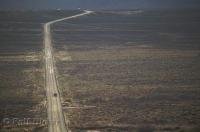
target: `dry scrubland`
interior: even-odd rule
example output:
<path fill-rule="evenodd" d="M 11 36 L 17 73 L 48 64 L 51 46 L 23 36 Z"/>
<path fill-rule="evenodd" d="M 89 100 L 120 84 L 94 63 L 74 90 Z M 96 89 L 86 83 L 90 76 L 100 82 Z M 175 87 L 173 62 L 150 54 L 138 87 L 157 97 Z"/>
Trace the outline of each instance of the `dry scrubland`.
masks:
<path fill-rule="evenodd" d="M 200 49 L 199 45 L 200 41 L 200 18 L 199 11 L 190 10 L 186 11 L 126 11 L 118 12 L 112 11 L 98 12 L 92 15 L 82 17 L 69 21 L 57 23 L 53 28 L 54 51 L 56 60 L 59 85 L 62 95 L 63 107 L 65 114 L 70 119 L 70 128 L 74 131 L 92 130 L 111 131 L 193 131 L 199 131 L 200 113 L 200 109 L 199 105 L 200 101 L 199 94 L 200 80 Z M 43 46 L 42 25 L 46 22 L 78 13 L 78 11 L 57 11 L 19 12 L 0 11 L 0 117 L 1 123 L 4 118 L 41 118 L 46 120 L 46 95 L 44 87 Z M 0 125 L 0 131 L 47 131 L 47 126 L 39 126 L 3 128 Z"/>
<path fill-rule="evenodd" d="M 0 11 L 0 124 L 0 131 L 3 132 L 12 132 L 20 131 L 18 132 L 29 131 L 47 131 L 47 125 L 40 125 L 24 127 L 23 126 L 19 127 L 15 126 L 7 127 L 5 129 L 5 124 L 2 124 L 4 118 L 8 118 L 10 119 L 17 118 L 21 119 L 26 118 L 40 118 L 45 120 L 47 119 L 46 108 L 46 95 L 44 87 L 44 82 L 43 51 L 43 23 L 48 22 L 48 21 L 78 13 L 78 11 L 13 11 Z"/>
<path fill-rule="evenodd" d="M 97 12 L 93 15 L 81 17 L 76 19 L 58 23 L 53 26 L 53 33 L 54 45 L 59 82 L 62 93 L 63 106 L 65 114 L 70 119 L 70 128 L 75 131 L 91 130 L 112 131 L 149 131 L 199 131 L 200 113 L 200 109 L 199 105 L 200 101 L 199 95 L 200 89 L 200 53 L 199 49 L 200 37 L 200 18 L 199 11 L 148 11 L 132 13 L 121 12 Z"/>

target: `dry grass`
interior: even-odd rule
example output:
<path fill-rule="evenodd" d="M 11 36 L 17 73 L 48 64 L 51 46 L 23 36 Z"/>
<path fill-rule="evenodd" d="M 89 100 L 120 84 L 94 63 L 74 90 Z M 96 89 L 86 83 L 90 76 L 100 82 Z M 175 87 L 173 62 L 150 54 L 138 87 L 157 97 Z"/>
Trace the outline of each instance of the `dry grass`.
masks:
<path fill-rule="evenodd" d="M 99 128 L 103 127 L 108 128 L 111 126 L 121 126 L 129 124 L 136 125 L 147 123 L 148 124 L 153 124 L 158 123 L 162 129 L 168 128 L 161 124 L 170 124 L 172 121 L 175 128 L 178 127 L 174 124 L 187 124 L 193 122 L 197 123 L 197 119 L 195 118 L 199 113 L 194 105 L 199 101 L 191 99 L 187 100 L 186 98 L 197 97 L 196 91 L 198 91 L 198 84 L 195 83 L 190 85 L 181 81 L 198 77 L 198 73 L 190 72 L 197 69 L 196 63 L 193 70 L 189 67 L 190 61 L 198 59 L 199 51 L 183 50 L 185 51 L 175 50 L 169 50 L 146 48 L 124 47 L 126 48 L 116 48 L 105 50 L 84 51 L 74 52 L 70 51 L 67 55 L 72 57 L 72 60 L 68 61 L 60 61 L 63 59 L 58 59 L 60 74 L 59 79 L 63 93 L 64 101 L 71 107 L 78 107 L 71 109 L 66 109 L 66 115 L 70 118 L 72 128 L 88 128 L 93 127 Z M 96 106 L 94 107 L 82 108 L 82 106 Z M 174 80 L 181 80 L 180 84 Z M 57 57 L 64 57 L 57 54 Z M 171 69 L 169 68 L 175 67 L 175 69 Z M 184 108 L 184 112 L 180 110 Z M 60 51 L 59 54 L 63 52 L 65 51 Z M 168 129 L 175 129 L 171 127 Z M 193 110 L 186 109 L 188 108 Z"/>
<path fill-rule="evenodd" d="M 140 14 L 128 15 L 115 15 L 98 12 L 92 16 L 69 21 L 67 23 L 63 22 L 61 26 L 55 25 L 54 30 L 55 53 L 58 71 L 58 79 L 64 102 L 64 111 L 70 122 L 70 128 L 75 131 L 91 130 L 124 132 L 131 131 L 189 131 L 196 127 L 198 128 L 199 124 L 200 111 L 199 102 L 200 57 L 199 44 L 199 31 L 189 26 L 194 24 L 193 18 L 197 18 L 194 13 L 189 14 L 174 12 L 144 12 Z"/>
<path fill-rule="evenodd" d="M 56 53 L 56 57 L 61 61 L 69 61 L 74 60 L 79 61 L 88 60 L 92 61 L 99 60 L 112 60 L 131 59 L 149 59 L 153 58 L 154 59 L 158 58 L 166 59 L 171 58 L 169 59 L 186 58 L 197 57 L 200 53 L 200 51 L 198 50 L 180 50 L 172 49 L 166 50 L 150 48 L 143 48 L 136 46 L 128 46 L 126 47 L 109 47 L 109 49 L 92 50 L 86 51 L 60 51 Z"/>
<path fill-rule="evenodd" d="M 32 62 L 36 62 L 41 60 L 42 54 L 40 54 L 33 52 L 29 52 L 25 54 L 10 55 L 9 56 L 7 55 L 1 55 L 0 57 L 0 61 L 6 61 L 7 62 L 12 61 L 21 62 L 19 61 Z"/>

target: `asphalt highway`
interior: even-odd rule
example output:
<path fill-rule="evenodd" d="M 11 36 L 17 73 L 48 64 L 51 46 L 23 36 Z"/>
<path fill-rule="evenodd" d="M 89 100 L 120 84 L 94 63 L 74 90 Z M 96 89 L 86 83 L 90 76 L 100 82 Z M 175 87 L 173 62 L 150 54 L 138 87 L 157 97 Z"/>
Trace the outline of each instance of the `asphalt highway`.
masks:
<path fill-rule="evenodd" d="M 55 68 L 53 52 L 52 44 L 51 33 L 50 28 L 52 24 L 62 21 L 79 17 L 92 13 L 92 11 L 84 11 L 84 13 L 83 13 L 68 17 L 52 21 L 49 22 L 44 24 L 44 37 L 45 55 L 45 81 L 47 100 L 48 104 L 47 108 L 48 114 L 48 128 L 49 132 L 64 132 L 69 131 L 68 127 L 69 126 L 65 125 L 65 120 L 64 115 L 62 109 L 60 95 L 58 88 L 56 79 Z"/>

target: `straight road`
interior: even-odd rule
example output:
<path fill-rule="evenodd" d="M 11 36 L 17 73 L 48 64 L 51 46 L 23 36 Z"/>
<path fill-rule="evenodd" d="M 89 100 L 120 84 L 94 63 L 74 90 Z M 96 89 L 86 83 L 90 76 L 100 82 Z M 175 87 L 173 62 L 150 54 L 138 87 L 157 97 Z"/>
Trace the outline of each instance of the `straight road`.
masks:
<path fill-rule="evenodd" d="M 84 13 L 83 13 L 68 17 L 52 21 L 49 22 L 44 25 L 44 37 L 45 55 L 45 82 L 48 106 L 48 124 L 49 132 L 64 132 L 69 131 L 67 127 L 68 126 L 65 126 L 64 114 L 63 113 L 61 103 L 59 91 L 57 86 L 55 73 L 53 52 L 52 48 L 52 44 L 50 26 L 53 24 L 57 22 L 74 18 L 90 14 L 93 11 L 84 11 Z"/>

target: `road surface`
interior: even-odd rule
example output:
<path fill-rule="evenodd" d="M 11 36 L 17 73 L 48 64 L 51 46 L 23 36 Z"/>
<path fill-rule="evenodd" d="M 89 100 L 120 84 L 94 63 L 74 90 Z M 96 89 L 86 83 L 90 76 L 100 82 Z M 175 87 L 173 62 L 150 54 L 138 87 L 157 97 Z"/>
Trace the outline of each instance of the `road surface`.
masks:
<path fill-rule="evenodd" d="M 54 64 L 54 59 L 52 51 L 52 44 L 50 28 L 51 25 L 57 22 L 74 18 L 86 15 L 92 13 L 92 11 L 84 11 L 84 13 L 56 20 L 52 21 L 49 22 L 44 25 L 44 36 L 45 54 L 45 83 L 47 95 L 48 109 L 48 124 L 49 132 L 64 132 L 69 131 L 67 127 L 65 124 L 64 113 L 63 115 L 61 103 L 60 96 L 57 85 L 56 80 Z"/>

